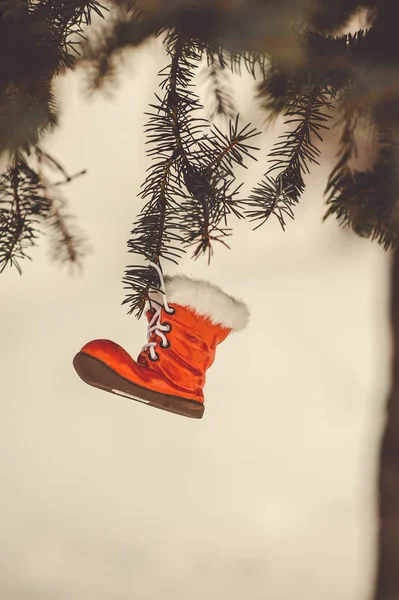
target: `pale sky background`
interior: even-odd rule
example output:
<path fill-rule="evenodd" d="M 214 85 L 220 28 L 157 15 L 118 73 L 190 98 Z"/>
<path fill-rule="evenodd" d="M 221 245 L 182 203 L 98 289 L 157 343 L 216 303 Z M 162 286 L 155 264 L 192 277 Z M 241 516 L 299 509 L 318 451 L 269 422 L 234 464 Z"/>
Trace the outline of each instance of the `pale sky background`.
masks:
<path fill-rule="evenodd" d="M 253 234 L 249 223 L 240 223 L 231 239 L 231 251 L 219 247 L 209 268 L 204 260 L 184 259 L 180 271 L 209 279 L 233 295 L 247 300 L 252 320 L 246 331 L 232 335 L 219 347 L 205 387 L 206 411 L 202 421 L 190 420 L 108 394 L 85 385 L 72 369 L 73 356 L 87 340 L 107 337 L 123 345 L 134 357 L 145 342 L 145 322 L 126 315 L 121 279 L 126 265 L 135 261 L 125 252 L 129 231 L 141 205 L 136 196 L 148 162 L 144 149 L 143 114 L 152 98 L 158 68 L 166 61 L 154 45 L 152 53 L 137 54 L 126 66 L 111 100 L 101 95 L 87 100 L 78 75 L 70 76 L 59 85 L 63 124 L 45 145 L 72 173 L 86 167 L 89 173 L 66 188 L 71 206 L 95 251 L 87 258 L 82 276 L 73 278 L 49 262 L 45 242 L 32 252 L 33 262 L 23 262 L 23 278 L 11 269 L 1 279 L 2 384 L 0 431 L 2 451 L 0 455 L 0 597 L 9 600 L 243 600 L 368 600 L 374 566 L 376 460 L 389 370 L 389 338 L 387 326 L 388 257 L 377 245 L 342 232 L 333 220 L 321 225 L 324 208 L 322 194 L 331 162 L 315 170 L 305 195 L 285 233 L 272 221 Z M 248 170 L 246 191 L 265 171 L 265 154 L 281 131 L 277 126 L 261 139 L 263 159 Z M 243 120 L 261 124 L 252 104 L 249 78 L 238 89 L 238 104 Z"/>

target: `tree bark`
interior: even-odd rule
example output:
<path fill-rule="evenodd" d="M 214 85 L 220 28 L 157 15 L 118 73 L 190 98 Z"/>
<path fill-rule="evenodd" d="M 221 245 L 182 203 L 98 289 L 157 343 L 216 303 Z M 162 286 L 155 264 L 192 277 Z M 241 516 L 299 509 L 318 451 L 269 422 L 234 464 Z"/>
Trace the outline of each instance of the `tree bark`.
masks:
<path fill-rule="evenodd" d="M 374 595 L 374 600 L 399 600 L 399 250 L 396 250 L 393 255 L 391 270 L 391 285 L 390 318 L 392 337 L 392 359 L 391 386 L 386 407 L 385 426 L 381 444 L 379 462 L 378 495 L 378 515 L 379 521 L 377 567 Z"/>

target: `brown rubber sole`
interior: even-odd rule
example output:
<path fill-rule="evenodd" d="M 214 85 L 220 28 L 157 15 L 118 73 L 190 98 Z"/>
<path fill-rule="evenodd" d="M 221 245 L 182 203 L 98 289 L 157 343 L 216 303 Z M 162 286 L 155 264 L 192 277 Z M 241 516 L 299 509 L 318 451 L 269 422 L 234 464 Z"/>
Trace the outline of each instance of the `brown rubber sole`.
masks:
<path fill-rule="evenodd" d="M 92 386 L 148 405 L 180 415 L 198 419 L 202 418 L 204 411 L 204 405 L 196 401 L 183 398 L 176 396 L 163 394 L 140 386 L 122 377 L 101 361 L 83 352 L 79 352 L 74 358 L 73 363 L 75 369 L 80 378 L 86 383 Z"/>

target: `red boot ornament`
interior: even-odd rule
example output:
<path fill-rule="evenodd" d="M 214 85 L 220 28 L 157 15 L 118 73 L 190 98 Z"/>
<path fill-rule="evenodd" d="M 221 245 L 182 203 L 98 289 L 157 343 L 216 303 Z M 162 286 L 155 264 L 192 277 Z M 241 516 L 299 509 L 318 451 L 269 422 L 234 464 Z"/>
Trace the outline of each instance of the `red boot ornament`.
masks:
<path fill-rule="evenodd" d="M 160 281 L 160 291 L 151 293 L 146 314 L 148 320 L 147 335 L 148 341 L 143 347 L 136 361 L 117 343 L 104 339 L 93 340 L 84 345 L 74 358 L 73 364 L 80 378 L 89 385 L 148 404 L 155 407 L 185 416 L 200 419 L 204 412 L 204 399 L 203 390 L 207 370 L 214 361 L 216 347 L 233 331 L 239 331 L 245 327 L 250 316 L 245 304 L 224 293 L 220 288 L 208 282 L 181 275 L 163 278 L 162 271 L 156 263 L 149 263 L 157 270 Z"/>

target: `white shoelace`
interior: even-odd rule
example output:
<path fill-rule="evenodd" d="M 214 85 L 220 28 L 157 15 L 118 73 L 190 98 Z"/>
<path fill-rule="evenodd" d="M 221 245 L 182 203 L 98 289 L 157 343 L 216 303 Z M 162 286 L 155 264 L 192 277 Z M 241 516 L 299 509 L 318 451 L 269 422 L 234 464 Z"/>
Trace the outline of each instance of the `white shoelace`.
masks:
<path fill-rule="evenodd" d="M 159 358 L 154 348 L 158 345 L 158 341 L 149 341 L 151 337 L 154 333 L 161 338 L 161 347 L 167 348 L 169 345 L 167 338 L 163 332 L 169 332 L 171 327 L 167 324 L 163 325 L 161 322 L 162 307 L 169 314 L 174 314 L 174 309 L 169 306 L 167 301 L 164 281 L 162 272 L 160 268 L 156 263 L 150 262 L 150 266 L 154 267 L 158 274 L 160 282 L 160 291 L 162 292 L 163 300 L 163 305 L 159 304 L 155 300 L 149 302 L 151 307 L 153 302 L 159 305 L 147 326 L 147 342 L 143 347 L 141 351 L 142 352 L 148 348 L 151 360 L 155 361 Z"/>

